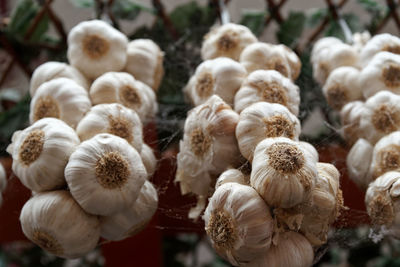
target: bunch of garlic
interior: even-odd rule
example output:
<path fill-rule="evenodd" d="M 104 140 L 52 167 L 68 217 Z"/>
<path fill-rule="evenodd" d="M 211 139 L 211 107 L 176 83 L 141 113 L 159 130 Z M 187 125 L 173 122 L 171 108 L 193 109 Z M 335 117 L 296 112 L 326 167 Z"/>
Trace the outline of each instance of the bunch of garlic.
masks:
<path fill-rule="evenodd" d="M 2 194 L 1 194 L 5 189 L 7 185 L 7 175 L 3 165 L 0 162 L 0 206 L 2 205 L 3 199 Z"/>

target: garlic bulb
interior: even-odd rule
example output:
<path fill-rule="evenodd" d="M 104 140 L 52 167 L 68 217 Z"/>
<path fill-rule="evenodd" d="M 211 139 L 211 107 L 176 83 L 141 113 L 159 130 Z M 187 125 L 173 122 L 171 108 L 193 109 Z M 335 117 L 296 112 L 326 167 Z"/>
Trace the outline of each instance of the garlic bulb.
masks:
<path fill-rule="evenodd" d="M 67 78 L 73 80 L 78 84 L 87 90 L 89 89 L 89 83 L 88 79 L 79 72 L 79 70 L 67 64 L 59 62 L 51 62 L 51 61 L 43 64 L 36 68 L 32 75 L 30 83 L 30 93 L 31 97 L 33 97 L 38 87 L 42 84 L 53 79 L 62 77 Z"/>
<path fill-rule="evenodd" d="M 143 123 L 145 124 L 152 119 L 157 111 L 156 95 L 150 87 L 140 81 L 136 80 L 132 75 L 122 72 L 108 72 L 95 80 L 90 89 L 90 96 L 94 104 L 111 103 L 119 103 L 136 111 Z"/>
<path fill-rule="evenodd" d="M 327 80 L 322 89 L 325 97 L 330 107 L 334 109 L 339 111 L 343 106 L 349 102 L 357 100 L 361 100 L 363 98 L 361 89 L 358 82 L 358 78 L 360 74 L 359 70 L 353 67 L 343 66 L 335 69 L 330 73 Z"/>
<path fill-rule="evenodd" d="M 308 267 L 312 265 L 314 258 L 314 254 L 313 249 L 311 245 L 304 236 L 298 233 L 292 231 L 288 231 L 279 235 L 279 244 L 272 244 L 269 250 L 261 257 L 247 265 L 247 267 L 263 267 L 267 266 L 280 267 Z"/>
<path fill-rule="evenodd" d="M 299 91 L 299 87 L 290 80 L 282 76 L 279 72 L 272 70 L 259 70 L 254 72 L 253 72 L 248 76 L 235 96 L 234 103 L 234 108 L 236 112 L 241 113 L 243 109 L 254 103 L 262 101 L 273 103 L 277 103 L 287 107 L 296 117 L 299 111 L 300 98 Z"/>
<path fill-rule="evenodd" d="M 245 176 L 240 170 L 234 169 L 228 169 L 221 174 L 217 180 L 217 181 L 215 185 L 215 190 L 223 184 L 228 183 L 237 183 L 245 185 L 248 185 L 249 183 L 249 177 L 245 177 Z"/>
<path fill-rule="evenodd" d="M 71 65 L 79 69 L 83 74 L 89 78 L 94 79 L 106 72 L 115 71 L 119 71 L 123 69 L 127 60 L 127 50 L 128 40 L 126 36 L 105 22 L 100 20 L 83 21 L 72 28 L 68 36 L 68 47 L 67 56 Z"/>
<path fill-rule="evenodd" d="M 294 80 L 295 73 L 297 75 L 298 70 L 294 73 L 292 73 L 291 66 L 287 58 L 287 53 L 282 49 L 278 48 L 272 44 L 257 42 L 246 47 L 243 51 L 240 57 L 240 62 L 246 69 L 248 73 L 258 70 L 276 70 L 284 76 L 290 79 Z"/>
<path fill-rule="evenodd" d="M 369 169 L 371 163 L 373 150 L 373 146 L 366 139 L 360 138 L 352 147 L 349 152 L 347 156 L 346 162 L 349 178 L 358 185 L 361 189 L 366 189 L 371 180 Z"/>
<path fill-rule="evenodd" d="M 317 174 L 316 164 L 313 154 L 300 143 L 284 137 L 278 137 L 276 138 L 269 138 L 265 139 L 258 144 L 254 152 L 250 182 L 251 186 L 256 189 L 258 193 L 262 196 L 269 206 L 274 207 L 290 208 L 306 200 L 314 188 L 315 181 Z"/>
<path fill-rule="evenodd" d="M 388 33 L 384 33 L 382 34 L 378 34 L 372 37 L 363 48 L 360 53 L 360 65 L 365 66 L 369 63 L 376 54 L 382 51 L 386 51 L 395 54 L 400 54 L 400 38 L 397 37 Z"/>
<path fill-rule="evenodd" d="M 239 121 L 236 128 L 236 135 L 240 151 L 245 158 L 251 162 L 253 158 L 254 150 L 258 143 L 266 138 L 273 137 L 286 137 L 297 141 L 301 131 L 300 122 L 284 105 L 264 102 L 258 102 L 244 109 L 240 114 Z"/>
<path fill-rule="evenodd" d="M 271 243 L 271 239 L 273 231 L 273 220 L 270 214 L 269 208 L 258 194 L 252 187 L 235 183 L 226 183 L 217 188 L 210 200 L 204 215 L 205 227 L 207 233 L 217 253 L 235 266 L 243 265 L 266 253 Z"/>
<path fill-rule="evenodd" d="M 400 193 L 400 172 L 387 172 L 370 184 L 366 193 L 365 200 L 367 211 L 374 225 L 379 226 L 386 226 L 385 232 L 390 235 L 400 240 L 400 203 L 399 199 Z"/>
<path fill-rule="evenodd" d="M 62 121 L 52 118 L 45 118 L 36 122 L 32 125 L 24 130 L 15 132 L 12 138 L 12 143 L 8 146 L 7 151 L 12 156 L 13 160 L 12 167 L 13 171 L 25 186 L 34 191 L 40 192 L 63 187 L 65 184 L 64 173 L 64 169 L 72 152 L 76 149 L 80 142 L 78 137 L 74 130 Z"/>
<path fill-rule="evenodd" d="M 109 133 L 123 138 L 135 148 L 139 152 L 142 150 L 143 141 L 142 124 L 139 117 L 134 110 L 125 107 L 119 104 L 114 103 L 112 104 L 100 104 L 92 107 L 79 123 L 76 129 L 76 131 L 81 141 L 84 141 L 91 138 L 97 134 L 102 133 Z"/>
<path fill-rule="evenodd" d="M 195 106 L 202 104 L 210 97 L 215 94 L 222 98 L 226 103 L 232 106 L 235 95 L 247 75 L 245 68 L 239 63 L 229 58 L 223 57 L 217 58 L 205 61 L 198 66 L 194 75 L 193 75 L 184 89 L 184 91 L 187 96 Z"/>
<path fill-rule="evenodd" d="M 357 51 L 360 54 L 362 50 L 369 41 L 370 41 L 371 37 L 370 33 L 367 31 L 365 31 L 361 33 L 359 32 L 354 33 L 352 38 L 353 40 L 353 45 L 352 45 Z M 363 66 L 362 64 L 358 67 L 362 68 Z M 360 62 L 361 60 L 361 55 L 360 57 Z"/>
<path fill-rule="evenodd" d="M 38 120 L 47 117 L 57 118 L 66 122 L 70 126 L 74 128 L 84 115 L 91 107 L 91 103 L 87 91 L 73 80 L 65 78 L 57 78 L 44 83 L 38 88 L 31 101 L 29 118 L 31 124 Z"/>
<path fill-rule="evenodd" d="M 146 181 L 141 189 L 139 196 L 134 204 L 130 205 L 127 209 L 110 216 L 100 218 L 101 236 L 106 239 L 116 241 L 121 240 L 127 237 L 132 236 L 144 229 L 149 222 L 156 211 L 157 210 L 158 200 L 157 192 L 153 185 L 148 181 Z"/>
<path fill-rule="evenodd" d="M 148 177 L 151 177 L 154 173 L 156 169 L 157 165 L 157 160 L 151 147 L 144 143 L 143 144 L 142 149 L 140 153 L 141 158 L 144 165 L 148 174 Z"/>
<path fill-rule="evenodd" d="M 388 91 L 380 91 L 365 102 L 363 112 L 361 113 L 359 126 L 363 134 L 364 138 L 370 142 L 371 144 L 375 144 L 379 139 L 388 134 L 394 131 L 400 130 L 400 95 L 396 95 Z"/>
<path fill-rule="evenodd" d="M 318 152 L 314 146 L 307 142 L 303 141 L 299 141 L 300 144 L 302 145 L 303 149 L 308 150 L 308 152 L 311 156 L 312 155 L 314 161 L 317 162 L 319 161 L 319 156 Z"/>
<path fill-rule="evenodd" d="M 295 52 L 285 45 L 281 44 L 277 45 L 275 45 L 275 48 L 283 53 L 286 58 L 287 61 L 290 66 L 291 70 L 291 76 L 292 80 L 296 80 L 300 74 L 301 70 L 301 61 L 300 59 Z"/>
<path fill-rule="evenodd" d="M 228 23 L 221 26 L 213 28 L 209 33 L 205 35 L 201 50 L 201 55 L 203 60 L 213 59 L 219 57 L 228 57 L 234 60 L 238 61 L 241 53 L 244 48 L 249 45 L 257 41 L 257 39 L 249 29 L 245 26 L 232 23 Z"/>
<path fill-rule="evenodd" d="M 373 179 L 375 179 L 380 176 L 389 171 L 395 171 L 400 170 L 400 131 L 396 131 L 380 139 L 375 145 L 373 151 L 372 159 L 370 169 L 371 174 Z"/>
<path fill-rule="evenodd" d="M 322 38 L 316 42 L 312 50 L 311 58 L 311 62 L 313 66 L 313 76 L 316 81 L 321 85 L 323 85 L 328 77 L 331 71 L 339 67 L 344 66 L 356 66 L 358 62 L 358 56 L 357 49 L 347 44 L 343 43 L 340 39 L 333 37 L 326 37 Z"/>
<path fill-rule="evenodd" d="M 99 134 L 94 137 L 81 143 L 76 150 L 70 157 L 69 161 L 65 169 L 65 177 L 72 195 L 85 211 L 92 214 L 108 216 L 123 210 L 131 206 L 137 198 L 144 183 L 147 177 L 147 173 L 139 154 L 126 140 L 116 136 L 108 134 Z"/>
<path fill-rule="evenodd" d="M 366 99 L 372 96 L 378 92 L 383 90 L 387 90 L 392 92 L 396 94 L 400 94 L 400 55 L 393 54 L 389 52 L 378 52 L 372 59 L 362 70 L 359 77 L 360 85 L 363 91 L 363 94 Z"/>
<path fill-rule="evenodd" d="M 26 237 L 43 249 L 57 256 L 67 258 L 76 258 L 81 257 L 95 248 L 100 236 L 100 226 L 98 218 L 84 212 L 81 207 L 77 204 L 68 191 L 52 191 L 50 192 L 38 193 L 25 203 L 20 214 L 20 220 L 23 231 Z"/>
<path fill-rule="evenodd" d="M 340 113 L 340 117 L 342 128 L 340 132 L 342 136 L 347 142 L 347 143 L 351 145 L 355 143 L 358 139 L 363 137 L 364 135 L 360 128 L 360 121 L 361 117 L 365 110 L 364 103 L 361 101 L 352 101 L 345 105 L 342 109 Z"/>
<path fill-rule="evenodd" d="M 137 79 L 150 86 L 153 90 L 157 91 L 162 79 L 164 73 L 163 64 L 163 58 L 164 54 L 156 43 L 149 39 L 137 39 L 130 42 L 127 47 L 127 61 L 124 70 L 132 75 Z"/>

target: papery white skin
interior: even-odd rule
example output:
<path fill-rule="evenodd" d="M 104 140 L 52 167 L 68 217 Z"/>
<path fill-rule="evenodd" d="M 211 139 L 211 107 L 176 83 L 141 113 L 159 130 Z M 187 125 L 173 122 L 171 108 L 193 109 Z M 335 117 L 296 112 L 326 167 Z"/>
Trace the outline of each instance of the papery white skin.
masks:
<path fill-rule="evenodd" d="M 157 111 L 158 108 L 154 91 L 149 86 L 138 80 L 128 73 L 120 72 L 108 72 L 95 80 L 92 84 L 90 90 L 90 96 L 94 105 L 105 103 L 119 103 L 136 111 L 144 125 L 152 119 Z M 120 95 L 123 88 L 129 88 L 136 94 L 140 102 L 140 103 L 131 102 L 125 99 Z"/>
<path fill-rule="evenodd" d="M 35 242 L 34 237 L 34 232 L 39 231 L 44 232 L 52 236 L 59 243 L 62 251 L 49 251 L 57 256 L 65 258 L 78 258 L 83 256 L 95 248 L 100 236 L 100 225 L 97 216 L 93 216 L 88 214 L 77 204 L 68 191 L 52 191 L 37 194 L 25 203 L 21 211 L 20 218 L 22 229 L 26 237 Z M 47 247 L 43 247 L 45 240 L 41 240 L 42 244 L 40 244 L 44 250 Z"/>
<path fill-rule="evenodd" d="M 140 153 L 141 158 L 144 165 L 148 174 L 148 178 L 150 178 L 154 173 L 156 169 L 157 165 L 157 160 L 155 156 L 152 148 L 148 145 L 144 143 L 143 144 L 142 149 Z"/>
<path fill-rule="evenodd" d="M 288 231 L 279 235 L 279 243 L 275 245 L 273 243 L 267 253 L 261 257 L 247 265 L 247 267 L 263 267 L 267 266 L 282 267 L 308 267 L 312 265 L 314 258 L 314 254 L 313 249 L 311 245 L 304 236 L 298 233 L 292 231 Z"/>
<path fill-rule="evenodd" d="M 12 167 L 13 171 L 23 184 L 31 190 L 39 192 L 44 191 L 51 190 L 63 187 L 66 183 L 64 177 L 64 169 L 72 152 L 74 152 L 80 141 L 74 130 L 62 121 L 54 118 L 45 118 L 36 122 L 32 125 L 25 129 L 14 133 L 12 139 L 12 143 L 8 146 L 7 151 L 12 156 L 13 160 Z M 44 132 L 43 142 L 43 146 L 40 154 L 36 160 L 27 165 L 20 158 L 21 147 L 27 137 L 35 130 L 40 130 Z"/>
<path fill-rule="evenodd" d="M 2 191 L 3 192 L 5 189 L 7 185 L 7 175 L 3 165 L 0 162 L 0 196 Z"/>
<path fill-rule="evenodd" d="M 76 128 L 76 131 L 81 141 L 84 141 L 91 138 L 97 134 L 102 133 L 110 133 L 126 139 L 139 153 L 142 149 L 143 141 L 142 124 L 138 115 L 134 110 L 127 108 L 120 104 L 113 103 L 111 104 L 100 104 L 92 107 L 81 120 Z M 116 129 L 113 128 L 113 122 L 123 121 L 114 126 Z M 122 133 L 115 131 L 123 131 Z"/>
<path fill-rule="evenodd" d="M 400 55 L 395 54 L 388 52 L 378 52 L 372 59 L 362 70 L 360 74 L 359 80 L 362 91 L 365 99 L 367 99 L 375 94 L 380 91 L 385 90 L 390 91 L 396 94 L 400 94 L 400 82 L 399 78 L 400 72 Z M 385 76 L 385 72 L 389 72 L 386 74 L 389 78 Z"/>
<path fill-rule="evenodd" d="M 273 220 L 270 214 L 269 208 L 262 199 L 252 187 L 235 183 L 226 183 L 217 188 L 210 200 L 204 215 L 205 226 L 207 233 L 211 239 L 211 241 L 218 254 L 235 266 L 244 265 L 266 253 L 271 243 L 271 239 L 273 232 Z M 223 229 L 216 229 L 212 227 L 217 227 L 213 223 L 218 213 L 222 214 L 231 220 L 231 227 L 232 235 L 228 236 L 232 239 L 232 244 L 221 244 L 221 241 L 213 239 L 215 233 L 219 233 L 224 234 Z"/>
<path fill-rule="evenodd" d="M 263 102 L 259 102 L 246 107 L 240 114 L 239 121 L 236 130 L 236 138 L 237 138 L 240 151 L 245 158 L 251 162 L 252 161 L 255 148 L 259 142 L 267 138 L 280 136 L 289 138 L 297 141 L 301 131 L 300 121 L 284 106 L 279 104 Z M 287 125 L 283 125 L 279 124 L 275 125 L 273 123 L 267 124 L 268 119 L 272 118 L 275 116 L 279 116 L 289 124 Z M 271 130 L 279 128 L 276 133 Z M 280 129 L 283 127 L 291 127 L 288 129 Z M 270 127 L 274 129 L 266 128 Z M 275 135 L 280 134 L 282 135 Z"/>
<path fill-rule="evenodd" d="M 205 35 L 204 40 L 202 44 L 201 51 L 201 56 L 203 60 L 213 59 L 219 57 L 228 57 L 234 60 L 238 61 L 241 53 L 244 48 L 253 43 L 258 41 L 257 39 L 249 29 L 245 26 L 232 23 L 229 23 L 213 28 L 210 32 Z M 232 46 L 224 49 L 224 45 Z"/>
<path fill-rule="evenodd" d="M 319 156 L 318 152 L 314 146 L 307 142 L 303 141 L 299 141 L 300 144 L 302 145 L 303 149 L 308 150 L 308 153 L 312 155 L 314 161 L 317 162 L 319 161 Z"/>
<path fill-rule="evenodd" d="M 346 162 L 348 174 L 350 179 L 354 182 L 361 188 L 365 190 L 368 186 L 368 185 L 371 180 L 370 166 L 372 159 L 373 149 L 373 145 L 366 140 L 361 137 L 352 147 L 347 155 Z"/>
<path fill-rule="evenodd" d="M 265 139 L 258 144 L 254 152 L 250 182 L 251 186 L 256 189 L 258 193 L 262 196 L 269 206 L 274 207 L 290 208 L 306 200 L 309 196 L 314 186 L 317 175 L 315 156 L 311 153 L 309 149 L 303 147 L 303 144 L 284 137 L 278 137 L 276 138 L 269 138 Z M 299 169 L 292 172 L 282 172 L 273 168 L 269 160 L 274 160 L 285 165 L 290 163 L 283 158 L 272 157 L 267 153 L 269 149 L 278 144 L 287 144 L 296 148 L 299 152 L 299 156 L 303 158 L 303 162 Z M 286 157 L 289 152 L 285 147 L 280 152 Z"/>
<path fill-rule="evenodd" d="M 360 130 L 360 123 L 361 115 L 365 112 L 364 102 L 360 101 L 354 101 L 350 102 L 343 107 L 340 113 L 340 118 L 342 127 L 340 133 L 345 140 L 351 145 L 355 143 L 358 139 L 364 137 L 364 133 Z"/>
<path fill-rule="evenodd" d="M 384 33 L 382 34 L 378 34 L 372 37 L 366 44 L 363 48 L 360 53 L 360 67 L 365 67 L 372 59 L 376 54 L 382 51 L 386 51 L 398 54 L 400 51 L 400 38 L 397 37 L 388 33 Z"/>
<path fill-rule="evenodd" d="M 400 170 L 400 131 L 396 131 L 380 139 L 375 145 L 373 150 L 372 159 L 369 172 L 370 172 L 373 180 L 382 175 L 386 172 Z"/>
<path fill-rule="evenodd" d="M 245 177 L 245 176 L 240 170 L 236 169 L 228 169 L 221 174 L 217 180 L 215 186 L 215 190 L 223 184 L 228 183 L 237 183 L 245 185 L 248 185 L 249 183 L 249 177 Z"/>
<path fill-rule="evenodd" d="M 283 49 L 271 44 L 259 42 L 257 42 L 246 47 L 243 51 L 240 57 L 240 62 L 246 69 L 248 73 L 258 70 L 275 70 L 279 72 L 284 76 L 290 79 L 294 80 L 294 75 L 298 73 L 296 69 L 296 73 L 292 73 L 291 66 L 287 58 L 287 53 Z"/>
<path fill-rule="evenodd" d="M 312 50 L 311 58 L 311 62 L 313 66 L 313 76 L 316 81 L 321 85 L 323 85 L 328 77 L 331 71 L 339 67 L 344 66 L 352 66 L 356 67 L 358 62 L 358 56 L 357 49 L 347 44 L 343 43 L 340 39 L 333 37 L 324 37 L 317 41 L 314 46 Z"/>
<path fill-rule="evenodd" d="M 300 98 L 299 87 L 293 83 L 290 79 L 286 78 L 276 71 L 272 70 L 257 70 L 257 71 L 250 73 L 235 96 L 234 103 L 234 108 L 236 112 L 241 113 L 243 109 L 254 103 L 262 101 L 268 102 L 277 101 L 279 100 L 272 100 L 265 96 L 264 94 L 269 92 L 274 93 L 269 86 L 272 86 L 273 90 L 280 90 L 284 100 L 279 103 L 285 106 L 296 116 L 298 116 L 299 110 Z"/>
<path fill-rule="evenodd" d="M 127 60 L 127 50 L 128 40 L 126 36 L 105 22 L 100 20 L 93 20 L 89 21 L 85 21 L 78 24 L 72 28 L 68 35 L 68 47 L 67 56 L 71 65 L 79 69 L 83 74 L 89 78 L 94 79 L 107 72 L 114 71 L 119 71 L 123 69 Z M 84 48 L 84 39 L 92 36 L 96 36 L 106 42 L 108 47 L 104 53 L 95 57 L 88 55 Z M 95 43 L 94 46 L 97 48 Z"/>
<path fill-rule="evenodd" d="M 352 38 L 353 42 L 352 46 L 356 49 L 359 54 L 361 53 L 361 51 L 368 42 L 370 41 L 371 37 L 370 33 L 367 31 L 365 31 L 361 33 L 359 32 L 354 33 Z M 359 66 L 361 70 L 362 68 L 362 64 L 360 64 Z M 361 58 L 361 56 L 359 57 Z M 361 59 L 359 60 L 361 61 Z"/>
<path fill-rule="evenodd" d="M 300 59 L 295 52 L 285 45 L 281 44 L 277 45 L 274 45 L 275 48 L 279 50 L 281 50 L 289 64 L 291 69 L 291 74 L 292 80 L 296 80 L 300 74 L 301 70 L 301 64 L 302 66 Z"/>
<path fill-rule="evenodd" d="M 31 101 L 29 118 L 31 124 L 36 121 L 35 114 L 36 109 L 39 107 L 42 100 L 48 97 L 52 98 L 58 107 L 59 113 L 58 119 L 65 121 L 70 126 L 74 129 L 85 113 L 91 108 L 91 103 L 87 91 L 73 80 L 66 78 L 57 78 L 44 83 L 39 87 Z"/>
<path fill-rule="evenodd" d="M 134 235 L 138 233 L 145 228 L 153 216 L 157 209 L 158 203 L 158 197 L 157 192 L 153 185 L 148 181 L 146 181 L 141 189 L 139 196 L 135 202 L 127 209 L 110 216 L 100 218 L 101 236 L 102 237 L 108 240 L 118 241 Z"/>
<path fill-rule="evenodd" d="M 93 214 L 107 216 L 123 210 L 131 206 L 137 198 L 144 183 L 147 177 L 147 173 L 139 154 L 126 140 L 116 136 L 108 134 L 99 134 L 94 137 L 81 143 L 71 157 L 65 169 L 65 177 L 71 193 L 76 200 L 86 212 Z M 127 163 L 128 175 L 125 183 L 121 184 L 113 188 L 105 188 L 99 181 L 100 178 L 96 176 L 96 166 L 98 161 L 104 154 L 109 152 L 117 152 Z"/>
<path fill-rule="evenodd" d="M 195 106 L 202 104 L 210 97 L 215 94 L 222 98 L 229 105 L 233 106 L 234 97 L 237 91 L 238 91 L 247 75 L 245 68 L 239 63 L 229 58 L 223 57 L 213 59 L 204 61 L 197 67 L 194 75 L 190 79 L 184 90 L 184 91 L 187 96 Z M 203 88 L 201 83 L 207 76 L 207 83 L 211 78 L 211 84 L 206 84 L 207 88 Z M 206 92 L 198 91 L 202 89 L 208 90 Z"/>
<path fill-rule="evenodd" d="M 324 96 L 331 108 L 339 111 L 344 105 L 352 101 L 359 100 L 363 99 L 362 91 L 359 85 L 358 79 L 360 74 L 359 70 L 353 67 L 347 66 L 343 66 L 335 69 L 330 73 L 322 89 Z"/>
<path fill-rule="evenodd" d="M 62 78 L 60 77 L 68 78 L 73 80 L 87 90 L 89 90 L 90 83 L 88 79 L 77 69 L 65 63 L 59 62 L 55 62 L 49 61 L 37 67 L 33 73 L 30 83 L 30 93 L 31 97 L 33 97 L 38 87 L 42 84 L 50 80 L 57 78 Z"/>
<path fill-rule="evenodd" d="M 153 90 L 157 91 L 161 82 L 164 73 L 163 64 L 163 58 L 164 54 L 156 43 L 149 39 L 136 39 L 128 43 L 127 50 L 127 61 L 124 70 L 132 75 L 137 79 L 150 86 Z"/>
<path fill-rule="evenodd" d="M 400 129 L 400 96 L 392 93 L 388 91 L 381 91 L 371 97 L 365 102 L 364 106 L 363 111 L 360 116 L 360 122 L 359 127 L 362 133 L 364 138 L 370 142 L 371 144 L 375 144 L 378 140 L 389 133 Z"/>
<path fill-rule="evenodd" d="M 400 240 L 400 202 L 399 198 L 400 194 L 400 173 L 398 172 L 390 171 L 379 177 L 369 185 L 365 197 L 365 202 L 368 214 L 369 214 L 375 226 L 386 226 L 385 233 L 386 234 Z"/>

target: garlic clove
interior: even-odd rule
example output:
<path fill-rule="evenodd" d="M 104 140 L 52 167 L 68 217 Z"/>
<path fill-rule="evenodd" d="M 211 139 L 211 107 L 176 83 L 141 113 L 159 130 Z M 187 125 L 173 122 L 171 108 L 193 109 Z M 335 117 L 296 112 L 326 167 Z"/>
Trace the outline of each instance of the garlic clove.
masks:
<path fill-rule="evenodd" d="M 317 175 L 316 163 L 313 154 L 300 143 L 284 137 L 279 137 L 275 138 L 267 138 L 260 142 L 255 149 L 250 179 L 250 183 L 264 199 L 270 207 L 275 207 L 290 208 L 306 200 L 309 196 L 313 189 Z"/>
<path fill-rule="evenodd" d="M 136 39 L 128 43 L 127 50 L 127 61 L 124 70 L 132 75 L 137 79 L 141 81 L 149 86 L 155 91 L 157 91 L 160 85 L 162 78 L 164 74 L 163 61 L 164 54 L 156 43 L 149 39 Z"/>
<path fill-rule="evenodd" d="M 143 143 L 142 149 L 140 153 L 141 158 L 144 165 L 148 174 L 148 178 L 152 177 L 156 169 L 157 165 L 157 160 L 154 154 L 153 149 L 149 146 L 147 144 Z"/>
<path fill-rule="evenodd" d="M 254 103 L 262 101 L 280 104 L 288 108 L 296 117 L 299 112 L 300 96 L 299 91 L 299 87 L 293 83 L 290 79 L 286 78 L 276 71 L 272 70 L 258 70 L 251 73 L 243 83 L 241 87 L 235 95 L 234 104 L 234 108 L 236 112 L 240 113 L 247 107 Z"/>
<path fill-rule="evenodd" d="M 372 60 L 374 56 L 380 52 L 385 51 L 395 54 L 400 54 L 400 38 L 397 37 L 388 33 L 384 33 L 382 34 L 378 34 L 372 37 L 366 44 L 362 49 L 360 53 L 360 66 L 365 67 Z"/>
<path fill-rule="evenodd" d="M 360 121 L 361 117 L 365 110 L 364 102 L 360 101 L 353 101 L 343 106 L 343 107 L 340 113 L 340 117 L 342 128 L 340 131 L 340 133 L 347 142 L 350 145 L 354 144 L 359 138 L 363 138 L 365 133 L 360 129 Z"/>
<path fill-rule="evenodd" d="M 273 231 L 273 220 L 269 212 L 269 208 L 255 190 L 249 186 L 243 185 L 236 183 L 226 183 L 217 188 L 210 200 L 204 215 L 205 227 L 207 233 L 217 253 L 234 265 L 243 265 L 266 253 L 271 243 L 271 239 Z"/>
<path fill-rule="evenodd" d="M 116 136 L 108 134 L 99 134 L 94 137 L 81 143 L 76 150 L 71 156 L 65 170 L 65 178 L 67 182 L 71 193 L 74 198 L 82 207 L 87 212 L 93 214 L 107 216 L 121 211 L 131 206 L 137 198 L 141 188 L 147 177 L 147 173 L 139 154 L 126 140 Z"/>
<path fill-rule="evenodd" d="M 253 158 L 254 150 L 258 143 L 266 138 L 277 137 L 286 137 L 297 141 L 301 131 L 300 122 L 295 115 L 292 114 L 284 105 L 264 102 L 259 102 L 246 107 L 240 114 L 239 121 L 236 128 L 236 136 L 240 151 L 245 158 L 251 162 Z"/>
<path fill-rule="evenodd" d="M 107 133 L 115 135 L 125 139 L 129 143 L 139 152 L 142 150 L 143 141 L 142 124 L 138 115 L 134 110 L 127 108 L 120 104 L 114 103 L 110 104 L 100 104 L 92 107 L 88 113 L 82 119 L 77 126 L 76 131 L 81 141 L 87 140 L 100 133 Z"/>
<path fill-rule="evenodd" d="M 244 48 L 253 43 L 258 41 L 257 39 L 249 29 L 245 26 L 232 23 L 228 23 L 221 26 L 213 28 L 210 32 L 205 35 L 202 45 L 201 50 L 201 55 L 203 60 L 213 59 L 219 57 L 228 57 L 234 60 L 238 61 L 241 53 Z"/>
<path fill-rule="evenodd" d="M 375 145 L 373 151 L 371 164 L 370 168 L 370 172 L 373 180 L 380 176 L 389 171 L 393 171 L 400 170 L 400 131 L 396 131 L 380 139 Z"/>
<path fill-rule="evenodd" d="M 22 131 L 15 132 L 12 139 L 12 144 L 6 149 L 12 156 L 13 160 L 12 167 L 13 171 L 23 184 L 30 189 L 38 192 L 56 189 L 62 187 L 66 184 L 64 176 L 64 170 L 70 156 L 74 151 L 80 142 L 78 137 L 74 130 L 62 121 L 52 118 L 45 118 L 36 122 L 32 125 Z"/>
<path fill-rule="evenodd" d="M 26 237 L 46 251 L 57 256 L 65 258 L 77 258 L 83 256 L 95 248 L 98 242 L 100 235 L 100 225 L 97 217 L 88 214 L 77 204 L 68 191 L 52 191 L 37 194 L 25 203 L 21 211 L 20 218 L 22 229 Z"/>
<path fill-rule="evenodd" d="M 136 111 L 144 125 L 148 123 L 155 115 L 158 109 L 156 100 L 156 96 L 153 90 L 148 86 L 140 81 L 135 79 L 132 75 L 122 72 L 108 72 L 96 79 L 92 84 L 90 91 L 90 97 L 94 104 L 113 103 L 119 103 Z"/>
<path fill-rule="evenodd" d="M 105 22 L 100 20 L 91 20 L 82 22 L 73 27 L 68 35 L 68 47 L 67 56 L 71 65 L 79 69 L 83 74 L 89 78 L 94 79 L 107 72 L 114 71 L 119 71 L 123 69 L 127 60 L 127 50 L 128 40 L 126 36 Z"/>
<path fill-rule="evenodd" d="M 86 77 L 77 69 L 65 63 L 49 61 L 43 64 L 36 68 L 32 75 L 30 83 L 30 93 L 31 97 L 33 97 L 39 86 L 48 81 L 58 78 L 64 77 L 73 80 L 78 84 L 87 90 L 89 90 L 90 83 Z"/>
<path fill-rule="evenodd" d="M 187 96 L 195 106 L 202 104 L 210 97 L 215 94 L 219 96 L 228 104 L 232 106 L 235 94 L 241 86 L 247 75 L 245 68 L 239 63 L 229 58 L 223 57 L 213 59 L 204 61 L 197 67 L 194 75 L 190 79 L 184 90 L 184 91 Z"/>
<path fill-rule="evenodd" d="M 139 196 L 134 204 L 130 205 L 129 208 L 110 216 L 100 218 L 101 226 L 101 236 L 108 240 L 118 241 L 134 235 L 144 229 L 151 219 L 156 211 L 157 210 L 158 200 L 157 192 L 153 185 L 148 181 L 146 181 L 141 189 Z"/>
<path fill-rule="evenodd" d="M 57 78 L 44 83 L 38 88 L 31 101 L 29 119 L 31 124 L 38 120 L 47 117 L 53 117 L 64 121 L 74 129 L 84 115 L 91 107 L 91 103 L 87 91 L 73 80 L 65 78 Z"/>
<path fill-rule="evenodd" d="M 360 188 L 365 189 L 367 188 L 372 179 L 371 174 L 369 171 L 373 153 L 373 146 L 366 139 L 360 138 L 352 147 L 349 152 L 347 156 L 346 163 L 349 176 L 350 179 L 357 184 Z"/>
<path fill-rule="evenodd" d="M 215 190 L 223 184 L 228 183 L 234 182 L 232 183 L 237 183 L 245 185 L 248 185 L 249 183 L 249 177 L 245 177 L 245 176 L 240 170 L 234 169 L 228 169 L 221 174 L 217 180 L 215 186 Z"/>

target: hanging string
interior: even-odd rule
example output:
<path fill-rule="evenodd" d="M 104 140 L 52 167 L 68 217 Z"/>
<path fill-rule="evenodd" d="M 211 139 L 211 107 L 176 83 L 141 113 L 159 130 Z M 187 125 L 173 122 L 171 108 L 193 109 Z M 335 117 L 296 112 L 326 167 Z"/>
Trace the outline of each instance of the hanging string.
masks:
<path fill-rule="evenodd" d="M 226 6 L 224 0 L 219 0 L 219 6 L 220 10 L 221 22 L 222 24 L 226 24 L 230 22 L 230 15 Z"/>

